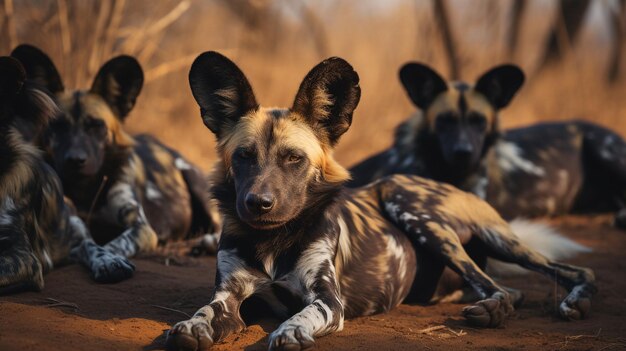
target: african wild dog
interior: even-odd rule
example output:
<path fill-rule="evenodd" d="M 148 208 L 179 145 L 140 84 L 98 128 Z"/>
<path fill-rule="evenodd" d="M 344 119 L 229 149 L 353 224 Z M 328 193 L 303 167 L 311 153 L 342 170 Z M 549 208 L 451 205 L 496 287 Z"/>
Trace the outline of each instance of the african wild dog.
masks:
<path fill-rule="evenodd" d="M 507 106 L 524 81 L 524 74 L 518 67 L 511 65 L 498 66 L 482 75 L 474 86 L 461 82 L 446 83 L 435 71 L 422 64 L 408 63 L 400 71 L 400 78 L 411 100 L 421 110 L 397 128 L 394 146 L 354 166 L 351 171 L 354 178 L 350 186 L 361 186 L 383 176 L 396 173 L 413 174 L 452 184 L 460 189 L 472 192 L 487 201 L 506 218 L 542 216 L 578 212 L 618 211 L 615 224 L 626 228 L 626 142 L 612 131 L 588 122 L 578 121 L 537 124 L 529 127 L 500 132 L 498 112 Z"/>
<path fill-rule="evenodd" d="M 141 251 L 148 251 L 156 247 L 159 241 L 183 239 L 198 233 L 212 233 L 219 230 L 220 220 L 216 207 L 210 201 L 207 183 L 201 171 L 184 159 L 180 154 L 147 135 L 132 137 L 123 130 L 122 124 L 134 105 L 143 83 L 143 72 L 138 62 L 133 57 L 121 56 L 111 59 L 102 66 L 89 90 L 66 90 L 58 72 L 49 57 L 37 48 L 22 44 L 11 53 L 24 64 L 29 78 L 39 85 L 46 87 L 56 100 L 61 112 L 43 133 L 39 141 L 46 153 L 48 160 L 60 176 L 67 196 L 72 200 L 96 239 L 112 251 L 129 257 Z"/>
<path fill-rule="evenodd" d="M 44 285 L 43 275 L 55 266 L 71 260 L 80 262 L 90 270 L 94 279 L 101 282 L 115 282 L 130 277 L 135 267 L 124 257 L 113 254 L 95 244 L 81 220 L 72 213 L 72 209 L 64 200 L 61 184 L 55 173 L 45 162 L 36 148 L 23 140 L 15 125 L 18 121 L 23 125 L 30 125 L 33 129 L 47 123 L 56 110 L 54 102 L 44 93 L 33 88 L 25 82 L 25 71 L 18 61 L 9 57 L 0 57 L 0 294 L 26 289 L 42 289 Z"/>
<path fill-rule="evenodd" d="M 217 256 L 217 274 L 211 303 L 199 309 L 191 319 L 177 323 L 168 333 L 169 349 L 203 350 L 228 335 L 245 327 L 239 309 L 243 301 L 254 296 L 266 300 L 278 314 L 288 318 L 269 337 L 269 349 L 299 350 L 312 346 L 316 337 L 342 329 L 344 319 L 384 312 L 405 301 L 429 301 L 444 266 L 450 266 L 477 290 L 483 299 L 462 312 L 473 325 L 495 327 L 501 325 L 513 309 L 511 295 L 483 272 L 466 250 L 472 246 L 500 259 L 510 261 L 554 278 L 571 292 L 558 308 L 562 316 L 571 319 L 585 318 L 589 313 L 590 299 L 595 290 L 593 271 L 549 261 L 520 243 L 504 220 L 488 205 L 473 195 L 444 184 L 413 176 L 390 176 L 356 190 L 343 187 L 350 174 L 333 159 L 332 151 L 339 138 L 349 127 L 360 97 L 359 76 L 347 62 L 339 58 L 326 59 L 310 71 L 302 82 L 291 109 L 272 109 L 260 107 L 245 76 L 232 61 L 215 52 L 207 52 L 197 57 L 190 70 L 190 85 L 205 124 L 217 136 L 220 161 L 215 168 L 214 191 L 224 215 L 224 225 Z"/>

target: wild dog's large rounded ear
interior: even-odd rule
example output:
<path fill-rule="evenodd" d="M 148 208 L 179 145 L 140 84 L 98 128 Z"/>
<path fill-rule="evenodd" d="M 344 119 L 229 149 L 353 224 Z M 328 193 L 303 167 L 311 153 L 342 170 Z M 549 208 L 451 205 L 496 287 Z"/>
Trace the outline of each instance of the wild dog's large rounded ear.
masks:
<path fill-rule="evenodd" d="M 496 110 L 507 106 L 515 94 L 523 84 L 525 79 L 523 71 L 518 67 L 514 65 L 501 65 L 490 70 L 481 76 L 476 83 L 474 90 L 484 95 Z"/>
<path fill-rule="evenodd" d="M 233 128 L 239 119 L 251 110 L 257 109 L 259 105 L 256 101 L 251 85 L 243 73 L 234 62 L 217 52 L 209 51 L 198 56 L 192 64 L 189 74 L 189 81 L 192 93 L 201 110 L 201 115 L 205 125 L 219 138 Z"/>
<path fill-rule="evenodd" d="M 17 59 L 10 57 L 0 57 L 0 119 L 1 123 L 12 122 L 17 119 L 15 126 L 22 133 L 26 140 L 33 140 L 34 136 L 38 134 L 42 126 L 53 116 L 57 113 L 56 105 L 47 94 L 39 90 L 28 87 L 27 74 L 23 66 Z M 12 106 L 7 110 L 5 107 Z"/>
<path fill-rule="evenodd" d="M 90 91 L 101 96 L 107 103 L 119 119 L 124 120 L 135 104 L 137 98 L 143 86 L 144 77 L 142 69 L 139 63 L 134 57 L 123 55 L 114 58 L 105 63 L 100 69 L 95 78 Z"/>
<path fill-rule="evenodd" d="M 448 90 L 448 87 L 445 81 L 439 74 L 429 67 L 419 63 L 411 62 L 406 64 L 400 69 L 399 74 L 400 79 L 412 102 L 419 108 L 423 110 L 428 108 L 438 95 Z"/>
<path fill-rule="evenodd" d="M 20 62 L 13 58 L 4 56 L 6 57 L 0 57 L 0 102 L 10 101 L 21 89 L 26 79 L 26 73 Z"/>
<path fill-rule="evenodd" d="M 308 73 L 301 84 L 293 105 L 292 110 L 305 118 L 313 126 L 313 130 L 320 133 L 322 137 L 327 139 L 331 146 L 337 142 L 340 136 L 348 130 L 352 122 L 353 113 L 359 103 L 361 92 L 358 75 L 351 65 L 343 59 L 337 57 L 333 57 L 321 62 Z"/>
<path fill-rule="evenodd" d="M 25 44 L 17 46 L 10 55 L 20 61 L 24 67 L 28 79 L 43 88 L 54 94 L 61 92 L 65 89 L 58 71 L 50 57 L 41 50 L 31 45 Z"/>

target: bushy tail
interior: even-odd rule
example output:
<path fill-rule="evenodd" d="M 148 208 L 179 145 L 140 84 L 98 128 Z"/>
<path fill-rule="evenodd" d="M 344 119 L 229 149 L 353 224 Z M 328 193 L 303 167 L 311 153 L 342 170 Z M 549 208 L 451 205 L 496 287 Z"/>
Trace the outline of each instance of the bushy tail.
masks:
<path fill-rule="evenodd" d="M 550 226 L 543 223 L 531 221 L 524 219 L 515 219 L 509 223 L 512 230 L 524 244 L 537 251 L 551 260 L 557 261 L 573 257 L 580 253 L 591 252 L 592 249 L 577 243 L 563 236 Z M 493 259 L 490 259 L 488 263 L 488 273 L 503 276 L 526 274 L 529 271 L 517 265 L 507 263 Z"/>

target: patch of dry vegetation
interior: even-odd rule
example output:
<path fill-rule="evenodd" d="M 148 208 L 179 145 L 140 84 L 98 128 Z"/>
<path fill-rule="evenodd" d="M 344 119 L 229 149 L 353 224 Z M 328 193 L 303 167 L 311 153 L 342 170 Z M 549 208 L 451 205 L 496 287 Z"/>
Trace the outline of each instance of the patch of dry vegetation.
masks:
<path fill-rule="evenodd" d="M 154 133 L 208 170 L 214 158 L 214 139 L 202 124 L 187 84 L 188 68 L 197 54 L 207 50 L 217 50 L 235 60 L 249 77 L 260 102 L 266 105 L 289 106 L 302 78 L 313 65 L 327 56 L 340 56 L 352 63 L 360 75 L 363 94 L 352 128 L 340 144 L 336 154 L 343 164 L 349 165 L 389 145 L 394 127 L 414 110 L 397 79 L 398 67 L 411 59 L 431 64 L 445 75 L 445 58 L 440 35 L 433 18 L 431 1 L 395 1 L 393 6 L 371 0 L 327 1 L 253 0 L 183 1 L 115 0 L 97 2 L 74 0 L 0 0 L 0 49 L 5 55 L 18 43 L 26 42 L 39 46 L 51 55 L 61 72 L 67 87 L 88 87 L 99 66 L 112 56 L 123 53 L 137 56 L 146 71 L 146 85 L 128 122 L 130 131 Z M 469 3 L 453 0 L 449 4 L 452 26 L 459 52 L 461 77 L 469 81 L 495 64 L 512 61 L 522 66 L 529 74 L 529 80 L 511 106 L 501 114 L 504 127 L 518 126 L 541 120 L 560 120 L 579 117 L 595 121 L 626 134 L 626 80 L 623 76 L 616 84 L 609 85 L 603 80 L 608 58 L 608 42 L 599 32 L 598 26 L 586 26 L 583 37 L 566 58 L 556 66 L 537 74 L 535 64 L 554 13 L 554 6 L 544 1 L 532 1 L 515 57 L 508 57 L 504 37 L 511 1 L 480 0 Z"/>

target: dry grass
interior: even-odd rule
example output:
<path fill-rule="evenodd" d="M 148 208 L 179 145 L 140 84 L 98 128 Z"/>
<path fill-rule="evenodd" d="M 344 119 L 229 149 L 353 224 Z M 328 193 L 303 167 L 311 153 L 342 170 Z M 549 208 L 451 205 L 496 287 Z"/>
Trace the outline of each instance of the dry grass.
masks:
<path fill-rule="evenodd" d="M 146 85 L 128 122 L 130 131 L 153 133 L 207 169 L 215 158 L 213 137 L 202 125 L 187 84 L 187 70 L 196 55 L 205 50 L 218 50 L 235 60 L 249 77 L 260 102 L 265 105 L 290 106 L 301 79 L 312 66 L 327 56 L 340 56 L 352 63 L 361 76 L 363 95 L 352 128 L 343 139 L 337 151 L 339 161 L 349 165 L 389 145 L 394 127 L 414 110 L 398 82 L 397 69 L 410 59 L 426 62 L 445 74 L 445 62 L 440 37 L 432 16 L 430 1 L 397 1 L 397 6 L 380 6 L 382 2 L 353 0 L 340 2 L 322 1 L 259 0 L 181 1 L 116 0 L 97 2 L 73 0 L 38 0 L 22 1 L 0 0 L 1 51 L 6 54 L 18 41 L 38 45 L 51 55 L 65 78 L 67 87 L 88 87 L 99 66 L 113 55 L 124 53 L 137 56 L 146 70 Z M 625 77 L 609 87 L 603 80 L 609 50 L 608 43 L 598 26 L 587 26 L 580 41 L 567 58 L 556 67 L 538 74 L 533 74 L 554 9 L 550 2 L 532 0 L 516 56 L 508 59 L 504 38 L 510 1 L 481 0 L 459 9 L 463 1 L 449 0 L 461 64 L 461 77 L 470 81 L 495 64 L 513 60 L 531 74 L 527 85 L 501 117 L 505 127 L 522 125 L 541 120 L 561 120 L 574 117 L 582 117 L 617 129 L 622 135 L 626 134 L 626 86 Z M 600 0 L 599 8 L 606 4 Z"/>

